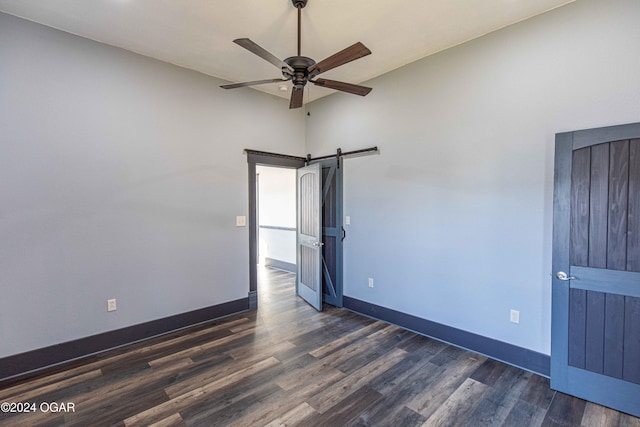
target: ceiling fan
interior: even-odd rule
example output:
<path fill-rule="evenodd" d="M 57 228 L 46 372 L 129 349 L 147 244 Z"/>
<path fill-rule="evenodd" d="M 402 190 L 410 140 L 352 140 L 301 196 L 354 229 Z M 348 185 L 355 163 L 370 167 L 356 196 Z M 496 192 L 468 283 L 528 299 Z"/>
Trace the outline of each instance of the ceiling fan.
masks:
<path fill-rule="evenodd" d="M 301 11 L 306 5 L 308 0 L 292 0 L 293 6 L 297 8 L 298 12 L 297 55 L 281 60 L 248 38 L 241 38 L 233 41 L 244 48 L 281 69 L 283 79 L 269 79 L 224 85 L 220 86 L 225 89 L 231 89 L 270 83 L 292 81 L 293 85 L 289 108 L 300 108 L 303 104 L 304 87 L 309 81 L 315 85 L 362 96 L 367 95 L 372 89 L 368 87 L 332 80 L 316 78 L 319 74 L 370 54 L 371 51 L 359 42 L 352 45 L 317 63 L 312 59 L 301 55 Z"/>

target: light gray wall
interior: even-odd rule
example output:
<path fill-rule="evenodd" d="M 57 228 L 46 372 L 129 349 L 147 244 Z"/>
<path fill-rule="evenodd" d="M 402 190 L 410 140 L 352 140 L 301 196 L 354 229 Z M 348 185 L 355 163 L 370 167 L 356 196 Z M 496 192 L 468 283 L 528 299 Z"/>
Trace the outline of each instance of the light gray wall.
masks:
<path fill-rule="evenodd" d="M 352 216 L 345 243 L 345 295 L 548 354 L 550 350 L 550 290 L 554 136 L 557 132 L 640 121 L 640 3 L 636 0 L 582 0 L 409 65 L 367 83 L 375 89 L 365 98 L 339 94 L 309 104 L 306 130 L 307 152 L 322 154 L 333 152 L 338 147 L 347 150 L 378 145 L 381 155 L 346 160 L 344 172 L 345 215 Z M 520 310 L 520 325 L 509 323 L 509 309 Z M 375 288 L 367 287 L 367 277 L 375 278 Z"/>
<path fill-rule="evenodd" d="M 242 149 L 246 148 L 304 155 L 304 120 L 301 111 L 288 111 L 287 102 L 252 90 L 223 91 L 216 79 L 2 14 L 0 18 L 0 357 L 225 302 L 248 297 L 248 228 L 235 228 L 235 215 L 247 215 L 247 164 Z M 118 311 L 106 313 L 106 299 L 117 298 Z"/>
<path fill-rule="evenodd" d="M 264 258 L 281 261 L 295 265 L 297 261 L 296 256 L 296 230 L 283 230 L 277 229 L 261 228 L 259 232 L 260 242 L 259 262 L 263 264 Z"/>
<path fill-rule="evenodd" d="M 255 172 L 259 175 L 259 225 L 286 227 L 296 228 L 296 169 L 271 167 L 258 165 Z"/>

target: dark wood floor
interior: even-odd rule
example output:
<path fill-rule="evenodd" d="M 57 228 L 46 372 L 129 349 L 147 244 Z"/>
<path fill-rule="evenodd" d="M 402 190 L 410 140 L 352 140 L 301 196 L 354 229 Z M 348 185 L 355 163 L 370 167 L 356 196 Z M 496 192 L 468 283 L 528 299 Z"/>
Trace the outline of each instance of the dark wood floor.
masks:
<path fill-rule="evenodd" d="M 330 307 L 320 314 L 294 296 L 294 276 L 288 273 L 266 269 L 261 271 L 259 310 L 233 316 L 99 355 L 57 372 L 0 389 L 0 402 L 33 402 L 39 407 L 34 413 L 16 415 L 0 413 L 0 426 L 101 426 L 105 425 L 146 426 L 286 426 L 339 426 L 356 425 L 395 426 L 434 426 L 457 425 L 480 426 L 640 426 L 640 419 L 552 391 L 547 379 L 504 364 L 344 310 Z M 61 413 L 43 412 L 39 406 L 50 402 L 73 403 L 76 412 Z"/>

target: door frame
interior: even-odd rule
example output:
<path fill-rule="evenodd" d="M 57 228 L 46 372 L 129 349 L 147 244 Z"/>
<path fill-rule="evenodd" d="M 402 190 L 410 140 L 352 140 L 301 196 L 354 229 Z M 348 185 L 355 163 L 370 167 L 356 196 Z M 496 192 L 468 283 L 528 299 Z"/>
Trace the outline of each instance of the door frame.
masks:
<path fill-rule="evenodd" d="M 253 310 L 258 308 L 257 286 L 258 280 L 258 273 L 257 269 L 258 261 L 258 207 L 257 203 L 258 189 L 256 179 L 256 165 L 294 169 L 298 169 L 306 165 L 309 159 L 301 157 L 245 149 L 248 165 L 248 207 L 249 247 L 249 276 L 248 309 Z M 336 261 L 340 284 L 339 289 L 339 300 L 341 305 L 343 288 L 342 284 L 343 276 L 343 250 L 336 252 Z M 337 183 L 337 187 L 339 205 L 338 214 L 341 225 L 343 220 L 343 188 L 342 171 L 340 171 L 340 179 Z M 340 169 L 344 166 L 343 158 L 339 158 Z M 311 159 L 311 164 L 325 159 Z M 364 151 L 371 151 L 370 148 Z"/>
<path fill-rule="evenodd" d="M 256 179 L 256 165 L 295 169 L 305 166 L 305 159 L 301 157 L 282 155 L 277 155 L 249 150 L 245 150 L 247 155 L 248 169 L 248 202 L 249 207 L 248 212 L 249 240 L 249 291 L 248 295 L 249 301 L 249 310 L 257 309 L 258 305 L 257 289 L 258 277 L 257 267 L 258 263 L 258 212 L 257 199 L 258 191 Z"/>
<path fill-rule="evenodd" d="M 640 133 L 640 123 L 630 124 L 583 130 L 556 134 L 554 177 L 552 266 L 552 320 L 551 343 L 551 388 L 591 401 L 597 400 L 601 404 L 629 413 L 638 415 L 637 385 L 632 385 L 616 379 L 591 373 L 568 365 L 568 343 L 569 317 L 567 312 L 569 305 L 569 282 L 558 279 L 554 274 L 559 271 L 570 272 L 570 239 L 571 186 L 572 154 L 574 150 L 601 143 L 620 140 L 637 138 Z M 608 390 L 603 397 L 601 390 Z"/>

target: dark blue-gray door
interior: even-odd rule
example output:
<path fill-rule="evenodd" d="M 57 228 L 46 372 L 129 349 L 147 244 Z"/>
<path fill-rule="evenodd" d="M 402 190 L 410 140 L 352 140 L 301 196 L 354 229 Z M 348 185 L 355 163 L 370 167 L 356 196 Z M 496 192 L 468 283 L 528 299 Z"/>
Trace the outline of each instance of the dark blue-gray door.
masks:
<path fill-rule="evenodd" d="M 322 242 L 322 279 L 323 299 L 325 303 L 339 307 L 343 305 L 342 290 L 342 269 L 344 229 L 342 225 L 342 174 L 343 168 L 338 166 L 341 160 L 335 158 L 321 161 L 322 175 Z"/>
<path fill-rule="evenodd" d="M 612 127 L 564 133 L 556 136 L 553 251 L 551 384 L 554 389 L 640 417 L 640 123 Z"/>
<path fill-rule="evenodd" d="M 322 311 L 321 254 L 322 237 L 321 166 L 315 163 L 297 170 L 297 283 L 296 290 L 298 295 L 319 311 Z"/>

